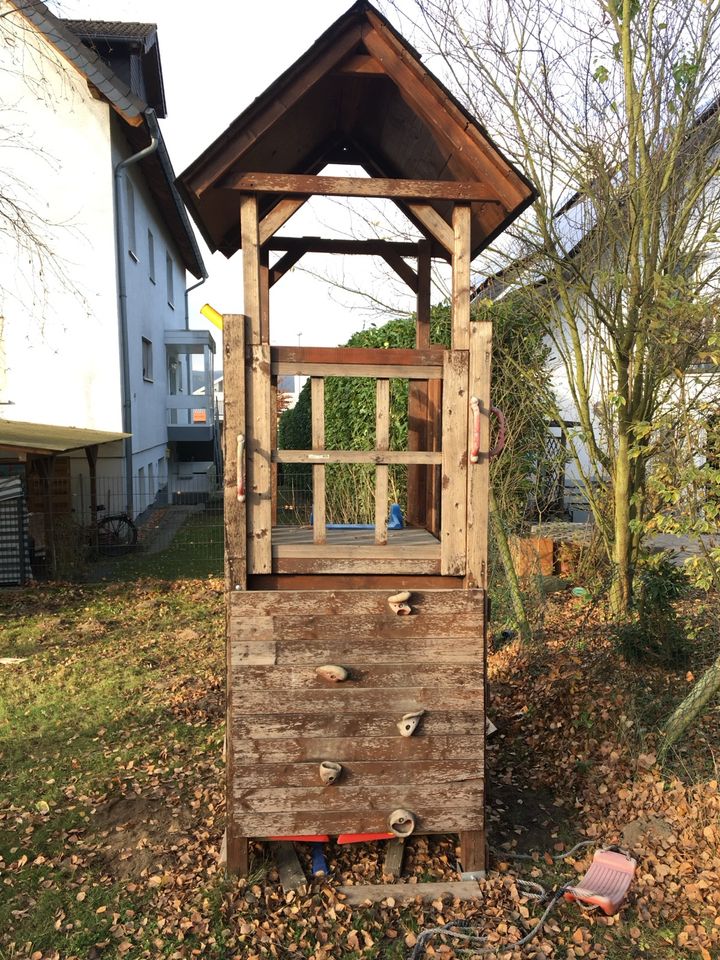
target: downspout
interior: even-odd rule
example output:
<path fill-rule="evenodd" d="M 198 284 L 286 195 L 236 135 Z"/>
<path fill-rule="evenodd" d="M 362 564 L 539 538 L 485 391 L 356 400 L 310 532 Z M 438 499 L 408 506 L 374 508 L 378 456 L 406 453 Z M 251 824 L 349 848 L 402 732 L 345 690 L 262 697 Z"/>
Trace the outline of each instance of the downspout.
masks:
<path fill-rule="evenodd" d="M 207 276 L 203 276 L 200 280 L 191 286 L 185 289 L 184 300 L 185 298 L 185 317 L 186 329 L 189 329 L 189 293 L 201 286 L 207 280 Z"/>
<path fill-rule="evenodd" d="M 119 300 L 120 332 L 120 351 L 122 371 L 122 414 L 123 432 L 130 434 L 124 441 L 126 468 L 126 511 L 132 516 L 134 502 L 132 467 L 133 459 L 131 382 L 129 364 L 129 344 L 127 298 L 125 234 L 123 192 L 124 170 L 157 151 L 160 140 L 160 133 L 155 112 L 152 108 L 147 108 L 144 113 L 151 137 L 150 145 L 115 165 L 114 176 L 116 239 Z"/>

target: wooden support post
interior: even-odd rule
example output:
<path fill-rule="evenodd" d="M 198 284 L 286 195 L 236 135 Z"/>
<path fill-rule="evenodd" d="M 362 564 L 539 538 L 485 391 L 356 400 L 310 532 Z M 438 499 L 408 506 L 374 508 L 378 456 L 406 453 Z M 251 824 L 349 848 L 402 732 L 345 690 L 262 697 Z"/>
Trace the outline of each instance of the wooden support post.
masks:
<path fill-rule="evenodd" d="M 442 425 L 442 498 L 441 575 L 461 575 L 465 573 L 466 559 L 466 534 L 468 446 L 467 447 L 469 399 L 467 392 L 468 382 L 468 350 L 452 350 L 445 353 Z"/>
<path fill-rule="evenodd" d="M 443 385 L 441 380 L 437 379 L 428 381 L 428 449 L 436 452 L 440 451 L 442 438 L 442 395 Z M 427 498 L 427 517 L 426 524 L 427 528 L 434 536 L 438 537 L 440 532 L 441 466 L 433 466 L 429 471 Z"/>
<path fill-rule="evenodd" d="M 292 198 L 289 197 L 279 200 L 259 223 L 259 242 L 263 244 L 275 234 L 306 201 L 306 197 Z"/>
<path fill-rule="evenodd" d="M 272 516 L 272 435 L 270 374 L 270 345 L 265 343 L 248 346 L 250 362 L 248 370 L 249 378 L 246 391 L 247 401 L 246 417 L 247 423 L 247 502 L 248 508 L 247 557 L 248 573 L 272 573 L 271 548 Z"/>
<path fill-rule="evenodd" d="M 454 237 L 452 263 L 452 349 L 469 349 L 470 303 L 471 222 L 471 209 L 469 204 L 457 203 L 453 210 L 453 231 Z"/>
<path fill-rule="evenodd" d="M 416 334 L 416 349 L 430 348 L 431 272 L 431 262 L 430 245 L 429 241 L 419 241 L 418 246 Z M 411 381 L 409 385 L 408 402 L 408 449 L 413 450 L 427 450 L 429 437 L 428 424 L 428 381 Z M 407 520 L 409 524 L 428 527 L 427 495 L 428 483 L 435 471 L 432 467 L 412 465 L 408 467 L 407 484 L 408 493 L 407 502 Z"/>
<path fill-rule="evenodd" d="M 383 866 L 383 877 L 389 877 L 396 878 L 400 877 L 402 873 L 405 848 L 405 842 L 404 838 L 397 838 L 387 841 Z"/>
<path fill-rule="evenodd" d="M 389 469 L 388 465 L 378 465 L 376 469 L 375 496 L 375 543 L 380 544 L 387 544 L 388 489 Z M 390 438 L 389 431 L 390 380 L 386 379 L 378 379 L 376 390 L 376 437 L 375 442 L 376 450 L 388 451 Z"/>
<path fill-rule="evenodd" d="M 481 414 L 479 462 L 469 465 L 467 519 L 468 526 L 466 584 L 470 588 L 479 587 L 487 590 L 488 530 L 489 502 L 490 397 L 492 336 L 492 324 L 488 321 L 472 321 L 470 326 L 469 381 L 469 395 L 479 397 Z M 472 442 L 473 425 L 471 421 L 468 425 L 468 450 Z"/>
<path fill-rule="evenodd" d="M 292 891 L 304 891 L 307 886 L 307 879 L 301 866 L 293 843 L 288 841 L 273 842 L 273 849 L 282 887 L 286 894 Z"/>
<path fill-rule="evenodd" d="M 262 343 L 262 299 L 260 269 L 260 251 L 258 227 L 258 203 L 256 195 L 243 195 L 240 202 L 241 212 L 241 230 L 243 266 L 244 309 L 248 324 L 248 335 L 246 339 L 249 345 Z"/>
<path fill-rule="evenodd" d="M 326 541 L 326 509 L 325 464 L 314 464 L 312 468 L 313 528 L 313 543 L 323 545 Z M 311 380 L 311 416 L 312 446 L 313 450 L 324 450 L 325 444 L 324 413 L 324 378 L 314 376 Z"/>
<path fill-rule="evenodd" d="M 233 801 L 234 759 L 234 743 L 232 733 L 233 703 L 233 690 L 231 678 L 231 658 L 230 599 L 234 590 L 245 590 L 247 582 L 246 557 L 246 501 L 238 499 L 244 466 L 239 453 L 238 436 L 246 437 L 244 329 L 244 316 L 226 314 L 223 318 L 224 368 L 224 500 L 226 631 L 227 642 L 226 657 L 227 750 L 226 755 L 227 810 L 226 819 L 226 862 L 228 873 L 246 875 L 248 871 L 248 840 L 238 832 Z"/>

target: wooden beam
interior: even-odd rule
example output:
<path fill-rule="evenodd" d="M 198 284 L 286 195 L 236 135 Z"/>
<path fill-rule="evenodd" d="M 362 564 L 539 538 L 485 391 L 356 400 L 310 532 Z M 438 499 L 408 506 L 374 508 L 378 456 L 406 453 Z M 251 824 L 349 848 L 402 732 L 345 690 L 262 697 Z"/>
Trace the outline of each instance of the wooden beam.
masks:
<path fill-rule="evenodd" d="M 467 519 L 468 532 L 466 586 L 487 589 L 489 496 L 490 400 L 492 345 L 492 324 L 488 321 L 472 321 L 470 327 L 469 395 L 478 397 L 480 404 L 480 455 L 478 463 L 469 465 Z M 468 426 L 468 450 L 472 442 L 473 423 L 471 417 Z"/>
<path fill-rule="evenodd" d="M 418 280 L 417 273 L 399 255 L 392 253 L 384 253 L 383 258 L 386 262 L 394 271 L 410 288 L 413 292 L 417 293 L 418 285 Z"/>
<path fill-rule="evenodd" d="M 468 350 L 453 350 L 447 352 L 443 388 L 442 430 L 441 557 L 441 573 L 451 575 L 459 575 L 465 572 L 467 527 L 466 523 L 468 450 L 467 443 L 469 399 L 468 392 Z"/>
<path fill-rule="evenodd" d="M 302 257 L 303 253 L 300 251 L 290 251 L 278 260 L 269 270 L 269 288 L 275 285 Z"/>
<path fill-rule="evenodd" d="M 444 351 L 442 347 L 428 347 L 417 350 L 401 348 L 326 347 L 271 346 L 271 357 L 273 364 L 282 362 L 295 364 L 316 363 L 341 365 L 402 366 L 432 366 L 438 368 L 438 377 L 441 373 L 444 361 Z"/>
<path fill-rule="evenodd" d="M 238 467 L 242 473 L 247 446 L 245 412 L 245 389 L 244 316 L 227 314 L 223 318 L 223 337 L 225 389 L 224 422 L 224 509 L 225 555 L 226 648 L 226 691 L 227 731 L 232 729 L 233 688 L 230 673 L 232 658 L 231 619 L 230 602 L 235 591 L 247 589 L 246 552 L 246 501 L 238 498 Z M 249 855 L 248 842 L 241 832 L 236 819 L 236 809 L 231 799 L 235 765 L 234 742 L 230 735 L 227 746 L 226 765 L 227 803 L 225 856 L 227 872 L 234 875 L 247 875 L 249 867 Z M 238 443 L 238 436 L 245 436 L 245 448 L 241 453 Z"/>
<path fill-rule="evenodd" d="M 261 220 L 259 226 L 259 241 L 261 245 L 265 244 L 306 202 L 306 198 L 298 197 L 280 199 L 267 214 Z"/>
<path fill-rule="evenodd" d="M 293 843 L 288 841 L 274 842 L 272 846 L 282 887 L 286 895 L 292 891 L 304 892 L 307 886 L 307 879 L 302 868 Z"/>
<path fill-rule="evenodd" d="M 247 448 L 248 462 L 247 499 L 249 520 L 247 534 L 248 573 L 271 573 L 272 487 L 272 436 L 270 400 L 270 345 L 265 343 L 250 346 L 251 360 L 248 368 L 249 380 L 247 387 Z"/>
<path fill-rule="evenodd" d="M 471 211 L 469 204 L 456 204 L 453 211 L 453 248 L 452 269 L 451 340 L 453 349 L 461 349 L 465 350 L 469 348 L 470 312 Z"/>
<path fill-rule="evenodd" d="M 419 221 L 431 237 L 435 239 L 450 255 L 453 251 L 454 243 L 453 231 L 442 217 L 429 203 L 408 203 L 407 206 L 412 215 Z"/>
<path fill-rule="evenodd" d="M 258 200 L 256 195 L 243 195 L 240 200 L 243 269 L 244 311 L 248 321 L 248 330 L 247 343 L 258 344 L 262 342 L 262 301 L 260 271 L 260 250 L 258 230 Z"/>
<path fill-rule="evenodd" d="M 444 882 L 398 883 L 388 884 L 362 884 L 343 886 L 338 888 L 348 906 L 358 907 L 367 902 L 377 903 L 392 897 L 395 901 L 404 903 L 418 899 L 425 901 L 440 899 L 467 901 L 481 899 L 480 887 L 476 881 L 448 881 Z"/>
<path fill-rule="evenodd" d="M 282 362 L 272 364 L 273 375 L 329 376 L 352 377 L 367 377 L 371 378 L 384 377 L 402 379 L 416 379 L 425 380 L 440 377 L 442 368 L 433 366 L 413 366 L 381 364 L 335 364 L 302 362 L 298 363 Z"/>
<path fill-rule="evenodd" d="M 440 545 L 435 543 L 407 545 L 401 542 L 371 545 L 365 544 L 293 544 L 273 544 L 272 557 L 297 559 L 304 558 L 365 559 L 377 558 L 387 560 L 437 560 L 440 550 Z"/>
<path fill-rule="evenodd" d="M 389 473 L 387 464 L 377 464 L 375 474 L 375 544 L 387 544 L 388 487 Z M 390 438 L 390 381 L 386 379 L 378 379 L 376 386 L 376 433 L 375 444 L 377 452 L 388 451 Z"/>
<path fill-rule="evenodd" d="M 312 450 L 275 450 L 272 454 L 273 462 L 282 463 L 301 463 L 316 464 L 347 463 L 384 465 L 418 463 L 423 464 L 438 464 L 442 462 L 442 453 L 422 451 L 358 450 L 328 450 L 320 452 Z"/>
<path fill-rule="evenodd" d="M 326 505 L 325 464 L 314 464 L 312 469 L 313 483 L 312 491 L 313 513 L 313 543 L 318 544 L 326 543 Z M 311 417 L 312 445 L 314 451 L 322 451 L 325 445 L 324 402 L 324 379 L 313 377 L 311 381 Z"/>
<path fill-rule="evenodd" d="M 365 54 L 356 54 L 349 57 L 339 65 L 337 72 L 342 75 L 376 75 L 385 76 L 387 75 L 383 67 L 375 58 Z"/>
<path fill-rule="evenodd" d="M 431 254 L 429 241 L 421 241 L 418 245 L 416 330 L 416 349 L 430 348 L 431 272 Z M 428 381 L 413 381 L 409 384 L 408 401 L 408 450 L 428 449 Z M 424 466 L 410 465 L 408 469 L 407 483 L 408 490 L 407 518 L 409 523 L 419 526 L 427 526 L 427 488 L 432 470 Z"/>
<path fill-rule="evenodd" d="M 355 240 L 324 238 L 314 236 L 296 237 L 288 237 L 282 236 L 270 238 L 267 242 L 267 249 L 275 251 L 289 251 L 298 250 L 302 253 L 312 253 L 351 254 L 375 256 L 385 256 L 385 253 L 402 257 L 418 257 L 418 243 L 413 241 L 392 241 L 372 239 L 360 240 Z"/>
<path fill-rule="evenodd" d="M 405 842 L 404 838 L 395 838 L 395 839 L 387 841 L 383 866 L 383 876 L 394 878 L 401 876 L 405 851 Z"/>
<path fill-rule="evenodd" d="M 483 183 L 471 181 L 437 180 L 417 180 L 394 178 L 334 177 L 330 176 L 253 172 L 246 172 L 232 178 L 232 182 L 223 185 L 242 192 L 295 194 L 303 196 L 333 196 L 379 198 L 407 200 L 447 200 L 499 204 L 497 198 Z"/>

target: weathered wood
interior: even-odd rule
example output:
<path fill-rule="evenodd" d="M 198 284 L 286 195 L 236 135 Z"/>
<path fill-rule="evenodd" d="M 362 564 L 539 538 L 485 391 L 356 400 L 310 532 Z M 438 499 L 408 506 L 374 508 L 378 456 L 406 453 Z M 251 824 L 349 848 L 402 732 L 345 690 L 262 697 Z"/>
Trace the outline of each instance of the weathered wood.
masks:
<path fill-rule="evenodd" d="M 326 534 L 328 543 L 350 545 L 364 544 L 369 545 L 374 544 L 374 527 L 368 525 L 355 528 L 329 526 Z M 396 546 L 403 544 L 420 545 L 436 545 L 439 541 L 423 528 L 405 528 L 394 530 L 390 530 L 388 534 L 389 541 Z M 273 540 L 278 544 L 307 544 L 312 543 L 312 528 L 306 525 L 296 526 L 285 525 L 273 527 Z"/>
<path fill-rule="evenodd" d="M 482 616 L 475 612 L 454 611 L 450 613 L 417 612 L 412 594 L 408 602 L 414 612 L 409 616 L 398 616 L 386 611 L 384 615 L 363 613 L 351 614 L 337 613 L 330 615 L 295 614 L 290 600 L 287 610 L 276 609 L 274 615 L 253 617 L 248 616 L 234 617 L 231 621 L 230 630 L 243 632 L 243 639 L 264 640 L 272 638 L 275 632 L 278 639 L 287 644 L 309 640 L 325 640 L 340 644 L 344 639 L 351 643 L 362 642 L 357 648 L 359 656 L 363 656 L 367 641 L 374 639 L 386 641 L 406 639 L 416 641 L 427 638 L 445 639 L 446 645 L 451 646 L 447 638 L 452 638 L 453 645 L 464 639 L 482 639 Z"/>
<path fill-rule="evenodd" d="M 480 455 L 478 463 L 469 465 L 467 520 L 468 527 L 466 581 L 467 586 L 487 588 L 488 576 L 488 520 L 490 479 L 489 470 L 490 426 L 490 407 L 492 324 L 486 321 L 472 321 L 470 329 L 470 352 L 469 393 L 480 400 Z M 472 441 L 473 419 L 469 417 L 468 430 L 468 450 Z"/>
<path fill-rule="evenodd" d="M 418 243 L 414 241 L 393 241 L 373 239 L 357 240 L 315 237 L 316 236 L 296 237 L 279 236 L 267 241 L 267 249 L 273 250 L 304 253 L 318 253 L 377 256 L 414 257 L 418 256 Z"/>
<path fill-rule="evenodd" d="M 285 893 L 293 891 L 304 892 L 307 886 L 307 879 L 302 868 L 293 843 L 288 841 L 281 841 L 272 843 L 272 849 L 280 878 L 280 882 Z"/>
<path fill-rule="evenodd" d="M 269 270 L 269 277 L 268 282 L 270 288 L 281 279 L 302 257 L 302 253 L 297 251 L 290 251 L 279 259 Z"/>
<path fill-rule="evenodd" d="M 260 253 L 258 227 L 258 204 L 257 197 L 253 195 L 245 195 L 240 198 L 241 233 L 243 252 L 243 274 L 244 308 L 248 327 L 246 341 L 250 346 L 262 343 L 262 300 L 260 278 Z"/>
<path fill-rule="evenodd" d="M 414 637 L 395 639 L 390 644 L 387 638 L 353 639 L 343 637 L 324 640 L 288 640 L 279 632 L 277 640 L 265 641 L 238 641 L 233 656 L 239 662 L 284 666 L 295 665 L 311 666 L 336 660 L 348 667 L 365 665 L 370 662 L 377 664 L 403 663 L 409 665 L 435 662 L 477 664 L 483 657 L 482 637 L 460 640 L 454 637 L 451 644 L 444 638 L 419 639 Z"/>
<path fill-rule="evenodd" d="M 376 712 L 387 708 L 389 702 L 398 710 L 398 719 L 405 713 L 423 709 L 431 704 L 433 709 L 448 710 L 476 710 L 481 708 L 482 698 L 478 688 L 461 687 L 449 688 L 437 688 L 431 682 L 426 686 L 393 687 L 385 689 L 380 687 L 364 688 L 351 685 L 343 688 L 314 689 L 303 698 L 302 706 L 308 715 L 327 713 L 355 713 Z M 249 712 L 262 712 L 267 709 L 267 691 L 243 688 L 243 710 Z M 298 691 L 275 690 L 273 694 L 273 708 L 280 712 L 298 710 Z M 408 676 L 408 684 L 413 683 L 413 678 Z"/>
<path fill-rule="evenodd" d="M 440 807 L 446 805 L 457 811 L 472 807 L 482 790 L 482 778 L 476 778 L 450 783 L 428 783 L 409 786 L 403 783 L 383 784 L 373 787 L 345 786 L 342 778 L 335 784 L 329 787 L 319 782 L 317 786 L 307 787 L 285 786 L 282 790 L 262 787 L 247 787 L 236 780 L 232 797 L 240 809 L 243 820 L 246 812 L 285 813 L 302 814 L 319 812 L 328 814 L 361 810 L 365 804 L 374 811 L 386 811 L 385 816 L 397 808 L 412 809 L 420 818 L 420 812 L 424 806 Z M 477 813 L 472 820 L 477 823 Z"/>
<path fill-rule="evenodd" d="M 407 903 L 418 899 L 427 902 L 438 900 L 467 901 L 478 900 L 482 897 L 477 881 L 444 881 L 442 882 L 406 882 L 383 884 L 370 884 L 342 885 L 337 889 L 350 907 L 357 907 L 367 903 L 378 903 L 391 898 L 400 903 Z"/>
<path fill-rule="evenodd" d="M 234 698 L 229 674 L 232 657 L 231 621 L 232 617 L 229 599 L 236 590 L 246 590 L 246 502 L 238 500 L 237 436 L 246 432 L 245 403 L 244 316 L 227 314 L 223 318 L 225 389 L 224 455 L 225 604 L 226 626 L 226 722 L 229 730 L 232 723 Z M 225 867 L 230 874 L 246 875 L 248 871 L 248 842 L 241 832 L 236 822 L 234 809 L 228 809 L 225 842 Z M 229 795 L 234 776 L 234 744 L 231 742 L 226 758 L 226 784 Z"/>
<path fill-rule="evenodd" d="M 313 540 L 315 544 L 324 544 L 326 540 L 326 505 L 325 464 L 314 464 L 312 469 L 313 483 L 312 495 L 313 503 Z M 311 426 L 313 451 L 323 450 L 325 445 L 325 428 L 324 379 L 313 377 L 311 381 Z"/>
<path fill-rule="evenodd" d="M 431 464 L 442 462 L 442 454 L 438 452 L 386 450 L 352 450 L 346 451 L 328 450 L 321 453 L 311 450 L 278 450 L 273 452 L 273 462 L 284 463 L 350 463 L 383 465 L 416 463 Z"/>
<path fill-rule="evenodd" d="M 326 614 L 330 615 L 371 614 L 388 616 L 388 589 L 374 589 L 362 590 L 349 588 L 325 590 L 294 590 L 292 598 L 292 611 L 288 609 L 288 598 L 281 596 L 274 590 L 233 593 L 230 598 L 230 606 L 234 617 L 256 617 L 268 615 L 288 615 L 291 611 L 293 616 Z M 459 613 L 474 613 L 481 619 L 483 611 L 484 595 L 483 590 L 433 589 L 418 588 L 412 590 L 411 604 L 413 611 L 436 614 Z M 388 583 L 396 579 L 388 576 Z M 398 621 L 406 618 L 397 617 Z"/>
<path fill-rule="evenodd" d="M 243 192 L 261 192 L 291 194 L 303 196 L 333 196 L 394 199 L 471 201 L 477 203 L 499 204 L 498 196 L 488 189 L 486 185 L 477 181 L 439 180 L 413 180 L 398 178 L 352 177 L 256 172 L 243 172 L 223 186 Z"/>
<path fill-rule="evenodd" d="M 390 592 L 396 592 L 401 589 L 431 590 L 435 589 L 452 590 L 461 589 L 464 584 L 462 577 L 445 577 L 425 575 L 419 578 L 403 570 L 402 574 L 395 571 L 389 574 L 355 575 L 287 575 L 277 574 L 249 577 L 248 582 L 249 589 L 256 591 L 279 591 L 283 592 L 303 590 L 369 590 L 390 588 Z"/>
<path fill-rule="evenodd" d="M 442 448 L 442 380 L 430 380 L 428 384 L 428 427 L 427 448 L 437 452 Z M 442 471 L 440 466 L 436 465 L 428 469 L 427 506 L 427 514 L 426 527 L 435 537 L 440 535 L 440 522 L 441 480 Z"/>
<path fill-rule="evenodd" d="M 248 518 L 247 541 L 248 573 L 272 573 L 271 539 L 272 521 L 272 488 L 271 465 L 272 437 L 270 399 L 270 348 L 268 344 L 258 344 L 251 347 L 251 364 L 248 371 L 247 394 L 247 490 Z"/>
<path fill-rule="evenodd" d="M 383 66 L 374 58 L 366 54 L 355 54 L 344 61 L 339 66 L 337 72 L 342 75 L 375 75 L 386 76 Z"/>
<path fill-rule="evenodd" d="M 468 421 L 468 351 L 454 350 L 446 353 L 443 399 L 442 432 L 441 557 L 441 573 L 458 575 L 464 572 L 466 551 L 467 473 L 468 452 L 467 443 Z"/>
<path fill-rule="evenodd" d="M 452 264 L 451 333 L 452 348 L 465 350 L 469 348 L 471 270 L 470 272 L 471 250 L 471 209 L 469 204 L 456 204 L 453 210 L 453 226 L 454 240 Z"/>
<path fill-rule="evenodd" d="M 379 545 L 387 545 L 388 537 L 387 525 L 388 507 L 388 486 L 389 474 L 387 465 L 381 464 L 376 467 L 375 476 L 375 542 Z M 376 385 L 376 430 L 375 445 L 377 451 L 388 451 L 390 439 L 390 381 L 386 379 L 378 379 Z M 399 549 L 407 550 L 407 546 L 403 545 Z M 409 552 L 407 556 L 416 556 Z"/>
<path fill-rule="evenodd" d="M 260 249 L 259 256 L 259 279 L 260 301 L 260 318 L 261 342 L 265 343 L 269 343 L 270 336 L 269 331 L 269 291 L 270 287 L 269 276 L 269 255 L 267 251 Z M 274 404 L 272 409 L 275 410 Z"/>
<path fill-rule="evenodd" d="M 416 332 L 416 348 L 420 350 L 430 347 L 431 271 L 430 243 L 422 240 L 418 245 Z M 408 450 L 428 450 L 428 381 L 411 381 L 408 390 Z M 427 489 L 429 469 L 425 466 L 409 465 L 407 476 L 407 523 L 425 527 L 427 522 Z"/>
<path fill-rule="evenodd" d="M 433 560 L 411 559 L 403 558 L 401 563 L 397 560 L 370 558 L 360 559 L 351 557 L 347 558 L 306 558 L 284 557 L 273 559 L 273 573 L 281 575 L 304 575 L 323 574 L 327 577 L 331 575 L 395 574 L 401 566 L 404 575 L 436 576 L 440 574 L 440 559 Z"/>
<path fill-rule="evenodd" d="M 435 683 L 437 688 L 472 687 L 481 688 L 484 682 L 484 669 L 481 661 L 474 664 L 414 664 L 411 674 L 402 664 L 376 664 L 353 667 L 347 680 L 340 683 L 334 683 L 319 677 L 311 666 L 294 664 L 287 666 L 255 666 L 242 662 L 236 662 L 232 668 L 232 676 L 236 691 L 259 691 L 276 690 L 289 692 L 302 691 L 302 702 L 318 693 L 338 690 L 346 696 L 383 689 L 388 692 L 396 688 L 407 689 L 409 680 L 420 688 L 428 688 Z"/>
<path fill-rule="evenodd" d="M 272 544 L 272 558 L 345 559 L 379 559 L 400 561 L 405 560 L 431 560 L 440 557 L 440 544 L 405 545 L 377 544 L 372 546 L 361 544 Z"/>
<path fill-rule="evenodd" d="M 408 203 L 407 208 L 414 217 L 425 229 L 430 236 L 435 239 L 451 256 L 453 252 L 454 238 L 453 231 L 442 217 L 429 203 Z"/>
<path fill-rule="evenodd" d="M 481 758 L 480 744 L 483 718 L 480 696 L 477 710 L 458 713 L 438 710 L 436 704 L 425 714 L 415 735 L 410 738 L 399 737 L 396 722 L 399 718 L 385 707 L 383 712 L 368 712 L 358 715 L 305 714 L 296 703 L 294 712 L 281 715 L 273 714 L 238 715 L 233 719 L 232 732 L 240 741 L 291 740 L 295 743 L 287 749 L 277 742 L 272 749 L 276 752 L 262 754 L 263 762 L 292 762 L 293 757 L 302 762 L 299 741 L 315 739 L 315 748 L 321 752 L 330 740 L 334 749 L 341 751 L 343 760 L 356 762 L 375 761 L 390 759 L 411 761 L 431 758 L 442 760 Z M 443 754 L 449 739 L 456 739 L 452 754 Z M 376 756 L 372 743 L 384 752 Z M 253 752 L 246 744 L 246 754 Z M 315 759 L 312 755 L 304 758 L 309 761 Z M 423 751 L 430 751 L 424 758 Z"/>
<path fill-rule="evenodd" d="M 242 825 L 247 835 L 260 838 L 265 837 L 323 833 L 333 836 L 349 832 L 386 833 L 388 816 L 393 807 L 377 810 L 359 806 L 344 810 L 288 811 L 246 811 L 242 813 Z M 475 799 L 470 806 L 455 808 L 449 803 L 443 806 L 426 806 L 417 818 L 416 835 L 447 833 L 456 833 L 469 826 L 474 827 L 477 817 Z"/>
<path fill-rule="evenodd" d="M 294 197 L 280 199 L 262 219 L 259 225 L 259 241 L 261 245 L 266 244 L 274 235 L 306 202 L 306 198 Z"/>
<path fill-rule="evenodd" d="M 322 347 L 273 346 L 270 351 L 273 364 L 280 362 L 299 363 L 321 363 L 330 365 L 351 364 L 379 366 L 383 365 L 398 366 L 432 366 L 437 368 L 437 376 L 441 375 L 444 361 L 444 351 L 442 347 L 427 347 L 419 350 L 402 348 Z"/>
<path fill-rule="evenodd" d="M 478 829 L 460 832 L 460 844 L 461 848 L 460 859 L 464 873 L 484 872 L 487 865 L 484 819 L 485 798 L 483 789 L 479 809 L 483 822 Z"/>
<path fill-rule="evenodd" d="M 355 761 L 343 767 L 341 781 L 343 788 L 352 787 L 361 790 L 366 787 L 395 785 L 401 782 L 405 788 L 433 784 L 454 784 L 483 777 L 482 762 L 472 762 L 465 758 L 458 760 L 438 760 L 434 761 L 409 759 L 390 762 L 381 760 Z M 314 787 L 321 788 L 317 762 L 310 762 L 251 763 L 236 767 L 235 773 L 238 783 L 246 783 L 257 789 Z M 341 758 L 332 756 L 339 763 Z"/>
<path fill-rule="evenodd" d="M 342 361 L 340 365 L 336 363 L 280 362 L 272 364 L 272 371 L 274 375 L 297 375 L 327 377 L 331 376 L 373 378 L 384 377 L 402 379 L 418 379 L 422 380 L 439 377 L 441 373 L 441 368 L 432 366 L 408 365 L 354 364 Z"/>
<path fill-rule="evenodd" d="M 401 876 L 402 872 L 405 850 L 405 840 L 401 838 L 395 838 L 395 839 L 387 841 L 383 865 L 383 876 L 393 878 Z"/>
<path fill-rule="evenodd" d="M 417 292 L 418 286 L 418 277 L 416 272 L 397 254 L 388 252 L 383 254 L 383 258 L 386 262 L 397 275 L 413 292 Z"/>

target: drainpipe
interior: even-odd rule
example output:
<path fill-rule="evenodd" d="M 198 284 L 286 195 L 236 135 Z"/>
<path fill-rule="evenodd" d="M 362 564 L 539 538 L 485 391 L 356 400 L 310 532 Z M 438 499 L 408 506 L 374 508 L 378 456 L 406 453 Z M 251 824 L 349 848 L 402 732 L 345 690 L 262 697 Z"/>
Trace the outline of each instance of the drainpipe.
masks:
<path fill-rule="evenodd" d="M 129 167 L 155 152 L 159 146 L 160 133 L 155 112 L 152 108 L 147 108 L 144 113 L 151 137 L 150 145 L 115 165 L 114 176 L 116 239 L 120 326 L 120 350 L 122 373 L 122 414 L 123 432 L 130 434 L 124 441 L 126 468 L 126 486 L 127 512 L 132 516 L 133 508 L 133 483 L 132 470 L 133 456 L 132 431 L 132 406 L 131 383 L 129 364 L 129 345 L 126 270 L 125 228 L 124 219 L 125 208 L 123 193 L 124 171 Z"/>
<path fill-rule="evenodd" d="M 185 289 L 184 300 L 185 298 L 185 317 L 186 329 L 189 329 L 189 293 L 205 283 L 208 277 L 204 276 L 197 282 L 191 286 Z"/>

